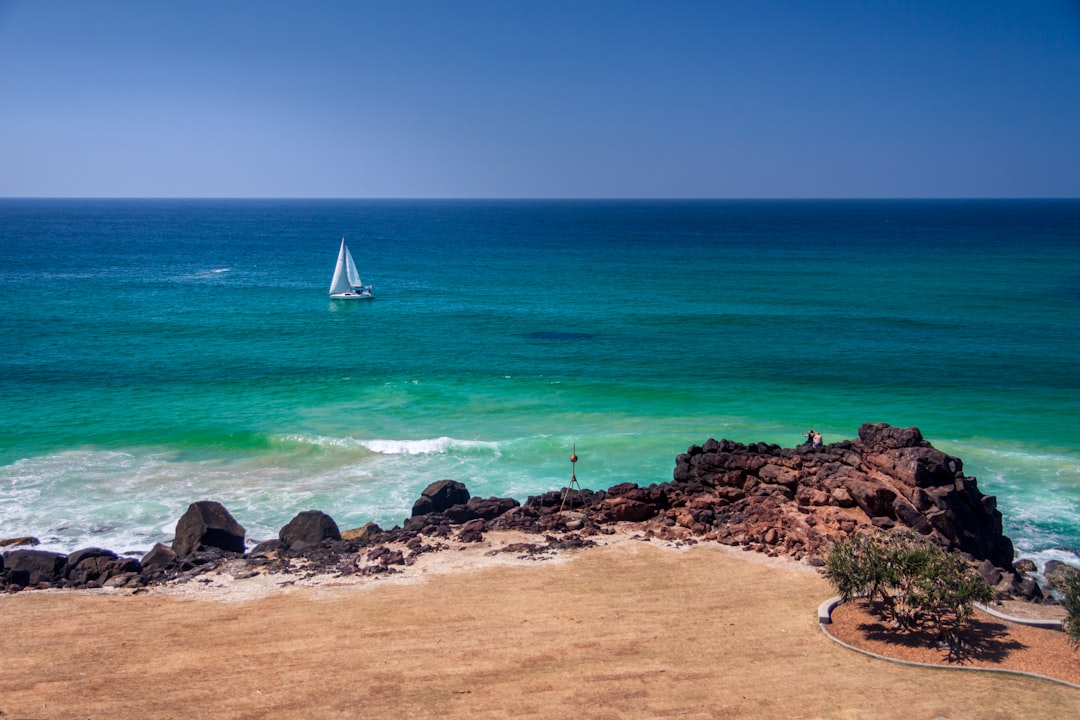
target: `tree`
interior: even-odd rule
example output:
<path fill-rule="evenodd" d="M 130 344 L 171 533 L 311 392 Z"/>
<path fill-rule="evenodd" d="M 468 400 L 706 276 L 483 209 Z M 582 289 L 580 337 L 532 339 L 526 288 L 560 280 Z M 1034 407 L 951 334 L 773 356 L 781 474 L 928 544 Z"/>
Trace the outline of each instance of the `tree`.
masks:
<path fill-rule="evenodd" d="M 941 641 L 948 645 L 950 657 L 959 657 L 963 650 L 963 635 L 972 615 L 974 603 L 992 600 L 993 592 L 979 574 L 958 555 L 947 552 L 909 531 L 899 531 L 887 534 L 840 539 L 833 547 L 826 561 L 825 576 L 839 592 L 843 602 L 863 596 L 877 607 L 878 615 L 908 631 L 929 624 L 935 628 Z M 1080 598 L 1077 602 L 1077 628 L 1080 635 Z"/>
<path fill-rule="evenodd" d="M 948 646 L 950 659 L 958 659 L 962 656 L 964 632 L 973 614 L 973 604 L 989 602 L 993 597 L 993 591 L 978 573 L 958 555 L 944 552 L 934 546 L 936 551 L 932 553 L 914 583 L 912 604 L 925 614 L 936 629 L 939 637 Z"/>

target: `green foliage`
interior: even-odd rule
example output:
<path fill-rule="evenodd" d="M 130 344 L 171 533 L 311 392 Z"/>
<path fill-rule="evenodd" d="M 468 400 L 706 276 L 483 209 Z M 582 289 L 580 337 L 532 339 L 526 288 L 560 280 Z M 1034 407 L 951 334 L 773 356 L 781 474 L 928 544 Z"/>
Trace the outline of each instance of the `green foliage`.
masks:
<path fill-rule="evenodd" d="M 876 605 L 880 616 L 907 630 L 930 625 L 935 628 L 941 641 L 947 644 L 951 655 L 957 656 L 963 651 L 963 633 L 972 615 L 974 603 L 991 601 L 994 592 L 978 574 L 957 555 L 946 552 L 906 530 L 888 534 L 850 538 L 836 542 L 826 561 L 825 575 L 845 601 L 863 596 Z M 1078 621 L 1077 626 L 1080 636 L 1080 598 L 1077 602 Z"/>
<path fill-rule="evenodd" d="M 973 613 L 973 604 L 989 602 L 993 597 L 993 591 L 985 582 L 979 574 L 957 555 L 938 551 L 930 557 L 915 582 L 913 604 L 926 615 L 937 630 L 940 639 L 948 645 L 951 657 L 957 658 L 963 653 L 963 633 Z"/>
<path fill-rule="evenodd" d="M 1080 648 L 1080 573 L 1070 573 L 1065 579 L 1064 595 L 1062 603 L 1066 611 L 1066 617 L 1063 624 L 1063 628 L 1075 648 Z"/>

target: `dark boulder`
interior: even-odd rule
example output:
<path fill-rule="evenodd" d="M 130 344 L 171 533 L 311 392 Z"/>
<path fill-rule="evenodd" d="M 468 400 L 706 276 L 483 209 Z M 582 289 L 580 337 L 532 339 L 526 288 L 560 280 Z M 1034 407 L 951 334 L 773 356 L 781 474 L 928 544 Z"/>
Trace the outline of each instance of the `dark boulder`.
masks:
<path fill-rule="evenodd" d="M 415 517 L 444 511 L 455 505 L 468 503 L 470 496 L 465 484 L 452 480 L 441 480 L 431 484 L 422 492 L 421 496 L 414 504 L 411 515 Z"/>
<path fill-rule="evenodd" d="M 490 522 L 488 529 L 498 531 L 512 530 L 526 532 L 538 532 L 540 512 L 537 507 L 527 504 L 510 509 Z"/>
<path fill-rule="evenodd" d="M 486 521 L 495 519 L 506 512 L 519 506 L 518 501 L 512 498 L 491 497 L 486 499 L 478 498 L 470 498 L 466 505 L 475 517 Z"/>
<path fill-rule="evenodd" d="M 41 583 L 53 584 L 63 580 L 63 572 L 67 562 L 67 558 L 65 554 L 47 551 L 21 549 L 7 552 L 4 556 L 4 565 L 8 583 L 25 587 L 37 585 Z"/>
<path fill-rule="evenodd" d="M 170 547 L 158 542 L 151 550 L 142 557 L 141 562 L 144 569 L 159 569 L 168 567 L 176 563 L 177 559 L 177 555 Z"/>
<path fill-rule="evenodd" d="M 324 512 L 316 510 L 302 511 L 279 531 L 279 539 L 287 547 L 292 547 L 298 543 L 315 544 L 328 540 L 341 540 L 341 534 L 335 521 Z"/>
<path fill-rule="evenodd" d="M 120 558 L 113 551 L 99 548 L 87 548 L 76 551 L 67 556 L 67 560 L 63 573 L 67 580 L 72 583 L 80 586 L 92 583 L 102 584 L 112 577 L 127 573 L 136 573 L 141 571 L 141 565 L 139 561 L 132 558 Z"/>
<path fill-rule="evenodd" d="M 204 546 L 208 548 L 216 548 L 229 552 L 244 553 L 245 530 L 220 503 L 212 501 L 200 501 L 190 505 L 188 509 L 178 522 L 172 547 L 178 558 L 191 555 Z"/>
<path fill-rule="evenodd" d="M 923 446 L 925 442 L 918 427 L 901 428 L 889 425 L 885 423 L 864 423 L 858 430 L 859 438 L 864 445 L 889 450 Z"/>

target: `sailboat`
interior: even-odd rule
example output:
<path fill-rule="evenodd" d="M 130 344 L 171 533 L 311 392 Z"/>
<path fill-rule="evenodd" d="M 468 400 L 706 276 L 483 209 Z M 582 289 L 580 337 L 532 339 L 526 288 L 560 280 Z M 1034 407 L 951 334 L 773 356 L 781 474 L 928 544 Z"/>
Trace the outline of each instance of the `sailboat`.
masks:
<path fill-rule="evenodd" d="M 356 265 L 343 236 L 335 269 L 329 292 L 330 298 L 351 300 L 358 299 L 373 299 L 372 287 L 370 285 L 364 286 L 358 272 Z"/>

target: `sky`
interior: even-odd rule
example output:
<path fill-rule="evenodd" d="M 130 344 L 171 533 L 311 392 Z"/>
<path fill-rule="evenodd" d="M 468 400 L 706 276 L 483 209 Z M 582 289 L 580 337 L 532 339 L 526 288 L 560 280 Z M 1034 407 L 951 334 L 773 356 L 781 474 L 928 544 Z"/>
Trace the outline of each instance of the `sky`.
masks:
<path fill-rule="evenodd" d="M 712 0 L 379 0 L 280 2 L 273 0 L 0 0 L 0 197 L 665 198 L 1080 197 L 1080 0 L 849 0 Z"/>

